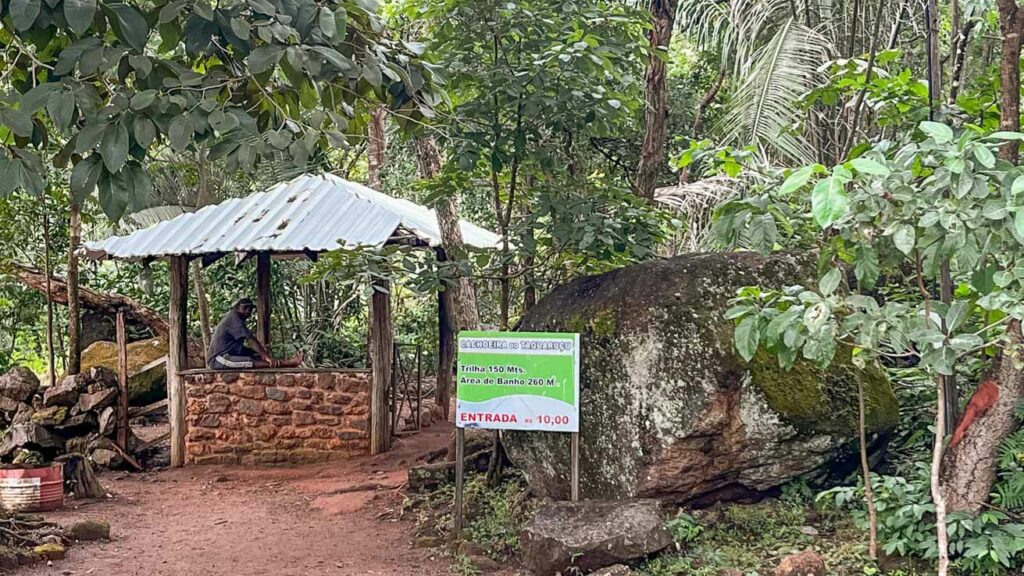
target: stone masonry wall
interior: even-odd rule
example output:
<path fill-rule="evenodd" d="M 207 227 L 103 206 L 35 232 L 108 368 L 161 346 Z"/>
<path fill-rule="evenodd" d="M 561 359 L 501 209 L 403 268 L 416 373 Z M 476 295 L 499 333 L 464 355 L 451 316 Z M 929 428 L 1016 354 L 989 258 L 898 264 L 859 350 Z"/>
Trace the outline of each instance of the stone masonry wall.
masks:
<path fill-rule="evenodd" d="M 370 373 L 361 371 L 333 372 L 224 372 L 186 373 L 185 380 L 187 404 L 186 462 L 192 464 L 261 464 L 318 462 L 369 453 L 369 415 Z"/>

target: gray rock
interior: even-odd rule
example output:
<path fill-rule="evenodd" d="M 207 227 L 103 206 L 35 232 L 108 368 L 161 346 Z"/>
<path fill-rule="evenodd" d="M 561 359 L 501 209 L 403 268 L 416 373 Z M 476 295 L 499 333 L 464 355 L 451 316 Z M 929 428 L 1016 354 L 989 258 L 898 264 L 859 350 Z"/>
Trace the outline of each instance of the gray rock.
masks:
<path fill-rule="evenodd" d="M 77 406 L 79 412 L 97 411 L 111 405 L 117 397 L 118 392 L 116 388 L 107 388 L 94 392 L 83 394 L 79 397 Z"/>
<path fill-rule="evenodd" d="M 98 421 L 98 430 L 101 435 L 107 436 L 113 433 L 116 429 L 116 411 L 114 407 L 109 406 L 100 413 Z"/>
<path fill-rule="evenodd" d="M 63 423 L 55 428 L 66 438 L 77 436 L 95 430 L 97 426 L 97 419 L 94 413 L 80 413 L 66 419 Z"/>
<path fill-rule="evenodd" d="M 90 457 L 95 464 L 104 468 L 115 468 L 121 465 L 123 460 L 119 454 L 113 450 L 102 448 L 97 448 L 90 453 Z"/>
<path fill-rule="evenodd" d="M 67 417 L 68 409 L 64 406 L 52 406 L 36 411 L 31 417 L 32 422 L 43 426 L 52 427 L 57 426 L 64 422 Z"/>
<path fill-rule="evenodd" d="M 661 516 L 661 504 L 655 500 L 591 500 L 576 502 L 555 502 L 543 505 L 523 529 L 520 540 L 525 564 L 538 576 L 547 576 L 576 569 L 585 573 L 643 558 L 666 548 L 673 542 Z"/>
<path fill-rule="evenodd" d="M 16 367 L 11 369 L 8 373 L 0 377 L 0 396 L 4 396 L 19 402 L 27 402 L 38 391 L 40 384 L 37 376 L 30 369 L 23 367 Z"/>
<path fill-rule="evenodd" d="M 12 426 L 4 433 L 0 448 L 0 454 L 7 456 L 19 448 L 24 448 L 32 450 L 45 449 L 57 449 L 63 447 L 63 440 L 50 432 L 43 426 L 31 422 Z"/>
<path fill-rule="evenodd" d="M 117 374 L 110 369 L 104 366 L 95 366 L 90 369 L 89 374 L 89 380 L 95 385 L 97 384 L 104 387 L 117 387 Z"/>
<path fill-rule="evenodd" d="M 5 396 L 0 396 L 0 411 L 11 417 L 17 412 L 22 405 L 21 403 Z"/>
<path fill-rule="evenodd" d="M 70 407 L 75 405 L 78 401 L 81 390 L 77 383 L 82 380 L 79 375 L 66 378 L 56 385 L 45 389 L 43 393 L 43 398 L 42 402 L 44 407 L 57 406 L 65 406 Z"/>
<path fill-rule="evenodd" d="M 30 422 L 35 410 L 33 407 L 25 403 L 20 403 L 16 412 L 12 420 L 12 424 L 22 424 Z"/>
<path fill-rule="evenodd" d="M 581 333 L 581 464 L 580 490 L 582 498 L 657 498 L 674 504 L 709 503 L 760 496 L 801 475 L 820 485 L 857 469 L 857 376 L 866 385 L 868 431 L 872 450 L 879 451 L 898 422 L 898 403 L 885 373 L 875 366 L 859 372 L 852 364 L 850 348 L 840 346 L 832 366 L 827 371 L 801 360 L 789 371 L 782 370 L 774 356 L 762 351 L 748 364 L 734 350 L 734 323 L 723 318 L 730 299 L 742 285 L 759 285 L 778 288 L 794 284 L 815 286 L 815 256 L 784 254 L 766 257 L 753 253 L 692 254 L 629 266 L 599 276 L 579 279 L 554 290 L 528 311 L 521 323 L 522 330 Z M 569 498 L 569 435 L 509 432 L 502 437 L 511 460 L 524 470 L 534 493 L 562 500 Z"/>

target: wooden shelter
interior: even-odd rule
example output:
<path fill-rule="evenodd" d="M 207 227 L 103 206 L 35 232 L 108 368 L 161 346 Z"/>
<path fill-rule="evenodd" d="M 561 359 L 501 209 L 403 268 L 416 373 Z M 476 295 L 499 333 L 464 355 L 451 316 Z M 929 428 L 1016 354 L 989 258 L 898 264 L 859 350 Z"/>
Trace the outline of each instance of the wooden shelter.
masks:
<path fill-rule="evenodd" d="M 330 174 L 302 176 L 277 185 L 266 192 L 222 202 L 125 235 L 85 244 L 82 251 L 88 258 L 145 261 L 165 259 L 170 263 L 169 346 L 167 381 L 171 435 L 171 466 L 183 466 L 186 460 L 186 400 L 185 377 L 189 372 L 187 349 L 189 262 L 197 258 L 206 266 L 231 253 L 239 261 L 255 258 L 257 273 L 257 337 L 265 345 L 270 346 L 271 298 L 271 267 L 274 259 L 291 258 L 316 259 L 320 252 L 404 244 L 435 250 L 439 258 L 444 258 L 436 216 L 430 209 L 406 200 L 394 198 Z M 374 291 L 370 305 L 370 340 L 369 449 L 372 454 L 386 451 L 390 445 L 387 391 L 391 376 L 393 344 L 390 292 L 385 285 Z M 439 298 L 438 388 L 450 385 L 454 340 L 444 297 Z M 499 236 L 462 220 L 461 227 L 466 245 L 481 249 L 497 248 Z M 290 371 L 308 378 L 313 371 L 297 369 Z"/>

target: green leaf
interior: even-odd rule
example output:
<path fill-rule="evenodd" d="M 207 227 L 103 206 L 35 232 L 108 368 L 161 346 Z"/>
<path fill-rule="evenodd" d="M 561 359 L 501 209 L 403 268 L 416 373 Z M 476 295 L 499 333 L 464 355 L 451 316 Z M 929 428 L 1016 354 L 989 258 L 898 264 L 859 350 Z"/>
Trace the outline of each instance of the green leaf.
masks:
<path fill-rule="evenodd" d="M 375 88 L 380 87 L 383 81 L 381 70 L 374 59 L 373 61 L 365 62 L 362 67 L 362 76 L 369 84 Z"/>
<path fill-rule="evenodd" d="M 121 121 L 106 126 L 99 147 L 99 151 L 103 159 L 104 164 L 109 172 L 114 173 L 118 172 L 124 165 L 128 157 L 129 143 L 129 138 L 127 130 Z"/>
<path fill-rule="evenodd" d="M 828 228 L 844 215 L 848 206 L 848 198 L 844 187 L 838 178 L 832 176 L 818 182 L 812 193 L 812 213 L 817 224 L 822 228 Z"/>
<path fill-rule="evenodd" d="M 838 287 L 841 281 L 841 272 L 838 267 L 834 267 L 819 280 L 819 293 L 825 296 L 831 295 Z"/>
<path fill-rule="evenodd" d="M 816 165 L 808 165 L 792 173 L 783 183 L 779 189 L 778 195 L 788 195 L 800 189 L 808 182 L 810 178 L 816 171 Z"/>
<path fill-rule="evenodd" d="M 854 273 L 862 289 L 869 290 L 873 288 L 880 274 L 880 266 L 877 253 L 872 246 L 864 245 L 858 245 L 855 252 L 854 267 Z"/>
<path fill-rule="evenodd" d="M 9 108 L 0 107 L 0 125 L 6 126 L 16 135 L 24 138 L 28 138 L 32 136 L 33 128 L 33 123 L 31 117 L 22 111 Z"/>
<path fill-rule="evenodd" d="M 20 101 L 21 105 L 19 109 L 24 113 L 28 114 L 32 114 L 44 107 L 50 96 L 60 88 L 59 84 L 55 82 L 47 82 L 34 87 L 21 96 Z"/>
<path fill-rule="evenodd" d="M 995 157 L 987 147 L 981 144 L 977 144 L 973 150 L 975 158 L 986 168 L 991 168 L 995 166 L 996 161 Z"/>
<path fill-rule="evenodd" d="M 124 188 L 124 183 L 126 179 L 126 175 L 122 175 L 118 180 L 118 184 L 114 185 L 114 177 L 109 173 L 104 171 L 98 182 L 98 197 L 101 208 L 106 216 L 111 220 L 116 222 L 122 217 L 127 207 L 131 191 Z"/>
<path fill-rule="evenodd" d="M 20 181 L 20 163 L 4 155 L 0 155 L 0 199 L 8 195 L 18 188 Z"/>
<path fill-rule="evenodd" d="M 181 152 L 188 148 L 194 133 L 194 128 L 188 116 L 189 115 L 179 115 L 172 120 L 168 129 L 168 136 L 172 148 L 176 151 Z"/>
<path fill-rule="evenodd" d="M 144 209 L 148 206 L 153 189 L 152 181 L 146 170 L 137 164 L 131 164 L 126 167 L 131 181 L 132 194 L 130 198 L 128 208 L 132 211 L 138 211 Z"/>
<path fill-rule="evenodd" d="M 73 93 L 69 91 L 55 93 L 48 100 L 46 107 L 48 113 L 57 128 L 62 131 L 67 129 L 73 121 L 75 109 L 75 97 Z"/>
<path fill-rule="evenodd" d="M 911 225 L 903 223 L 896 225 L 893 234 L 893 242 L 897 249 L 905 255 L 909 255 L 914 249 L 916 241 L 916 229 Z"/>
<path fill-rule="evenodd" d="M 1017 210 L 1014 219 L 1014 229 L 1019 237 L 1024 238 L 1024 208 Z"/>
<path fill-rule="evenodd" d="M 924 121 L 920 123 L 919 128 L 928 136 L 935 140 L 936 143 L 943 144 L 952 141 L 954 135 L 953 131 L 948 125 L 931 121 Z"/>
<path fill-rule="evenodd" d="M 102 168 L 103 165 L 98 156 L 92 155 L 78 162 L 73 168 L 70 181 L 72 193 L 75 201 L 80 203 L 85 201 L 95 190 L 100 177 L 103 171 Z"/>
<path fill-rule="evenodd" d="M 136 117 L 133 126 L 134 137 L 137 144 L 144 148 L 148 148 L 156 139 L 157 134 L 155 125 L 149 118 L 141 117 Z"/>
<path fill-rule="evenodd" d="M 26 31 L 32 26 L 39 14 L 41 9 L 41 0 L 11 0 L 9 8 L 11 19 L 17 31 Z"/>
<path fill-rule="evenodd" d="M 246 60 L 248 64 L 250 73 L 259 74 L 271 70 L 279 61 L 283 52 L 283 47 L 278 45 L 264 45 L 257 48 L 250 53 Z"/>
<path fill-rule="evenodd" d="M 97 8 L 97 4 L 96 0 L 64 0 L 63 5 L 64 16 L 70 28 L 79 36 L 83 35 L 89 28 L 92 24 Z"/>
<path fill-rule="evenodd" d="M 157 91 L 152 89 L 148 89 L 134 95 L 130 101 L 130 105 L 133 110 L 142 110 L 150 106 L 155 100 L 157 95 Z"/>
<path fill-rule="evenodd" d="M 760 333 L 758 327 L 758 316 L 748 316 L 742 320 L 736 328 L 734 337 L 737 350 L 743 359 L 748 362 L 752 360 L 757 351 L 760 340 Z"/>
<path fill-rule="evenodd" d="M 343 40 L 347 37 L 348 17 L 347 10 L 343 7 L 339 7 L 334 13 L 335 22 L 337 30 L 335 38 L 339 41 Z"/>
<path fill-rule="evenodd" d="M 881 176 L 887 176 L 891 173 L 888 167 L 878 162 L 867 158 L 862 157 L 851 160 L 850 162 L 854 169 L 862 173 Z"/>
<path fill-rule="evenodd" d="M 141 12 L 134 7 L 121 2 L 112 2 L 104 5 L 114 14 L 114 27 L 116 36 L 138 51 L 142 51 L 145 46 L 149 33 L 149 27 Z"/>
<path fill-rule="evenodd" d="M 987 138 L 993 139 L 1004 140 L 1024 140 L 1024 133 L 1019 132 L 1005 131 L 998 131 L 988 135 Z"/>
<path fill-rule="evenodd" d="M 962 300 L 956 300 L 951 304 L 946 316 L 946 329 L 948 333 L 951 333 L 958 329 L 966 318 L 968 314 L 969 307 L 967 302 Z"/>
<path fill-rule="evenodd" d="M 208 120 L 211 127 L 219 133 L 225 133 L 239 126 L 239 120 L 232 114 L 226 113 L 221 110 L 215 110 L 210 113 Z"/>

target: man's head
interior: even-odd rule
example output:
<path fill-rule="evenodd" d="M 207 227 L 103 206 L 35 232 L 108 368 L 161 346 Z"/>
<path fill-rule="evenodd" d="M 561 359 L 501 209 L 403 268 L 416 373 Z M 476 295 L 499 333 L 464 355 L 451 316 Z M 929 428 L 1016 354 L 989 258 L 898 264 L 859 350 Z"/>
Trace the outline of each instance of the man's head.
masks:
<path fill-rule="evenodd" d="M 248 319 L 256 309 L 256 306 L 250 298 L 246 297 L 239 300 L 235 303 L 234 308 L 242 317 L 244 319 Z"/>

